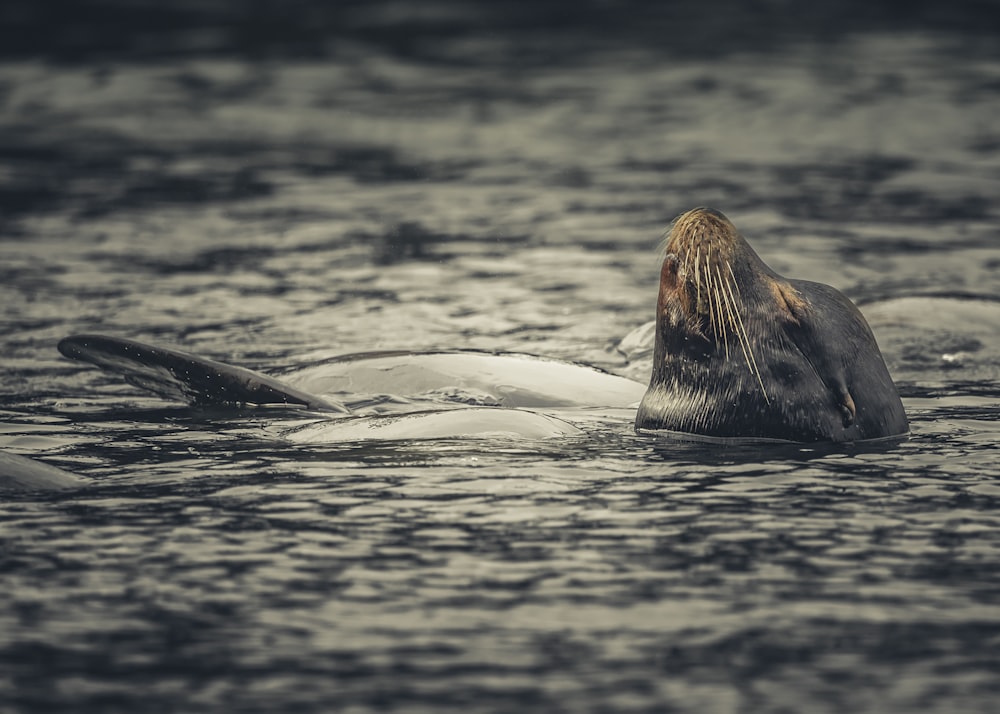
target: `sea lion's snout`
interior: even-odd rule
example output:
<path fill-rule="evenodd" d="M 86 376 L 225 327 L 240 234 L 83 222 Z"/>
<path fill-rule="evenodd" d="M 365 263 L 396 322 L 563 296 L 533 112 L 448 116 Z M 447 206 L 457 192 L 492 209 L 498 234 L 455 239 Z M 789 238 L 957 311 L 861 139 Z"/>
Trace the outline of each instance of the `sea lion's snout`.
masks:
<path fill-rule="evenodd" d="M 705 253 L 711 250 L 717 251 L 729 249 L 738 234 L 735 227 L 723 213 L 712 208 L 698 207 L 680 215 L 673 221 L 667 240 L 667 252 L 680 253 L 693 250 Z"/>
<path fill-rule="evenodd" d="M 734 225 L 719 211 L 709 208 L 696 208 L 682 214 L 673 222 L 667 239 L 666 248 L 668 256 L 675 256 L 677 261 L 677 289 L 685 310 L 692 317 L 706 318 L 713 328 L 722 320 L 727 319 L 728 315 L 714 311 L 731 300 L 726 294 L 727 288 L 732 290 L 733 260 L 739 237 Z M 734 292 L 733 299 L 739 294 Z"/>
<path fill-rule="evenodd" d="M 739 241 L 739 235 L 732 223 L 719 211 L 709 208 L 697 208 L 680 215 L 673 223 L 666 242 L 666 254 L 661 272 L 661 307 L 675 311 L 680 310 L 687 319 L 688 327 L 718 343 L 737 328 L 740 291 L 735 278 L 733 264 Z"/>

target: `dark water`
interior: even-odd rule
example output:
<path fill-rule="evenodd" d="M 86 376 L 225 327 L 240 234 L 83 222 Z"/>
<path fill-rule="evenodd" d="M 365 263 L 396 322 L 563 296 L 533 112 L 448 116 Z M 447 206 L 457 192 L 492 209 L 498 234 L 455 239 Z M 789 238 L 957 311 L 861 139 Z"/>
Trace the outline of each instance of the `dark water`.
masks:
<path fill-rule="evenodd" d="M 990 712 L 1000 698 L 1000 388 L 1000 54 L 974 22 L 946 12 L 941 22 L 889 28 L 878 13 L 863 28 L 814 17 L 803 36 L 782 32 L 755 49 L 738 24 L 696 27 L 731 44 L 706 53 L 689 31 L 673 53 L 653 25 L 628 40 L 620 26 L 586 30 L 610 11 L 596 2 L 566 34 L 551 32 L 559 4 L 515 8 L 491 19 L 444 3 L 416 12 L 387 2 L 368 15 L 360 4 L 334 41 L 256 42 L 216 4 L 198 28 L 169 13 L 109 40 L 98 41 L 84 18 L 33 56 L 27 39 L 8 42 L 0 68 L 1 447 L 85 474 L 94 484 L 78 492 L 4 496 L 0 516 L 0 711 Z M 585 436 L 536 442 L 448 440 L 422 443 L 288 443 L 269 412 L 207 413 L 170 405 L 59 357 L 54 344 L 66 333 L 100 331 L 163 343 L 273 372 L 335 354 L 377 348 L 467 347 L 524 351 L 583 361 L 644 380 L 649 356 L 624 337 L 652 316 L 661 230 L 674 215 L 697 204 L 723 209 L 779 273 L 834 284 L 863 306 L 904 397 L 914 433 L 904 444 L 864 450 L 709 449 L 637 438 L 621 414 L 596 415 Z M 9 37 L 46 27 L 27 3 L 5 26 Z"/>

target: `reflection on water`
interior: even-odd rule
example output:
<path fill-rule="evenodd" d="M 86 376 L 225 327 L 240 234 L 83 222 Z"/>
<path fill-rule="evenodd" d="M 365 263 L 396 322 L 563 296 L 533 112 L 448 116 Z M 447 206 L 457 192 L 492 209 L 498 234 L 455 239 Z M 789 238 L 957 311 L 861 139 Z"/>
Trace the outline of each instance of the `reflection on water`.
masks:
<path fill-rule="evenodd" d="M 10 62 L 0 65 L 4 106 L 0 301 L 4 304 L 0 447 L 76 471 L 93 485 L 70 493 L 7 496 L 0 505 L 0 696 L 23 710 L 455 711 L 989 711 L 995 699 L 1000 625 L 997 365 L 1000 361 L 996 219 L 995 58 L 930 35 L 853 36 L 822 49 L 791 43 L 776 52 L 688 59 L 598 45 L 578 63 L 521 70 L 500 45 L 472 64 L 431 63 L 373 49 L 302 62 L 173 59 L 86 67 Z M 275 373 L 341 353 L 381 348 L 514 350 L 580 360 L 642 380 L 650 369 L 642 335 L 618 342 L 651 317 L 657 271 L 656 242 L 670 216 L 699 204 L 715 204 L 735 219 L 770 265 L 786 275 L 832 283 L 863 303 L 903 393 L 914 431 L 909 441 L 866 448 L 718 447 L 638 437 L 621 411 L 595 412 L 581 422 L 585 434 L 561 439 L 295 444 L 280 436 L 296 414 L 200 411 L 171 406 L 59 357 L 54 343 L 69 332 L 98 331 L 157 341 Z M 471 51 L 454 37 L 441 52 Z"/>

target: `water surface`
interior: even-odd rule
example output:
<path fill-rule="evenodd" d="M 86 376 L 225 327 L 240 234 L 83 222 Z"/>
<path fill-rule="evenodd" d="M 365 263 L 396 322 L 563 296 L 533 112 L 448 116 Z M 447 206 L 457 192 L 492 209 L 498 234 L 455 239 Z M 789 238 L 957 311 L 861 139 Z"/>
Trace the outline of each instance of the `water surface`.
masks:
<path fill-rule="evenodd" d="M 528 711 L 565 712 L 991 711 L 1000 695 L 1000 479 L 1000 318 L 998 58 L 955 34 L 848 33 L 827 45 L 791 41 L 769 51 L 690 57 L 661 53 L 655 46 L 596 43 L 569 63 L 526 62 L 500 39 L 446 38 L 429 59 L 360 43 L 301 60 L 191 55 L 59 64 L 12 57 L 0 64 L 0 246 L 3 368 L 0 447 L 84 474 L 93 485 L 71 493 L 6 495 L 0 506 L 0 698 L 15 711 Z M 671 217 L 698 204 L 723 209 L 779 273 L 834 284 L 862 306 L 878 337 L 913 424 L 908 442 L 871 448 L 709 448 L 637 437 L 626 414 L 596 415 L 583 436 L 549 440 L 293 444 L 280 436 L 274 412 L 205 412 L 168 404 L 59 356 L 54 344 L 70 332 L 102 332 L 159 342 L 273 373 L 335 354 L 373 349 L 471 348 L 520 351 L 577 360 L 642 380 L 648 375 L 649 353 L 624 338 L 652 317 L 661 233 Z"/>

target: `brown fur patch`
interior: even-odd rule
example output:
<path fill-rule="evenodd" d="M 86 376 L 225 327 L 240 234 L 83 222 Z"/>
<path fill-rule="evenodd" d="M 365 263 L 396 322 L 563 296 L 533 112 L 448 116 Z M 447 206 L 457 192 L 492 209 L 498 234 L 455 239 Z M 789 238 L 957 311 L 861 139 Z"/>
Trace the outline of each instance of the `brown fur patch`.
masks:
<path fill-rule="evenodd" d="M 789 284 L 782 280 L 769 280 L 769 286 L 779 310 L 793 323 L 799 324 L 801 318 L 805 316 L 808 306 L 796 290 Z"/>

